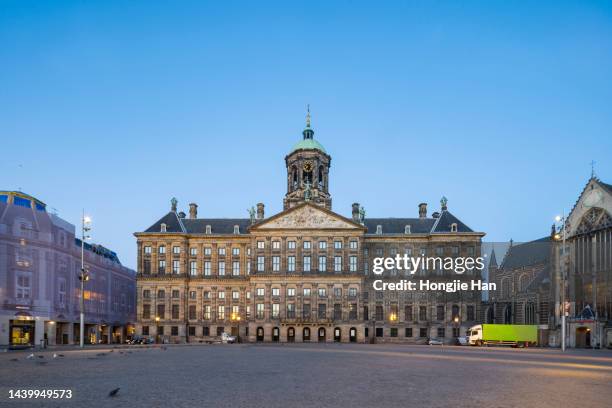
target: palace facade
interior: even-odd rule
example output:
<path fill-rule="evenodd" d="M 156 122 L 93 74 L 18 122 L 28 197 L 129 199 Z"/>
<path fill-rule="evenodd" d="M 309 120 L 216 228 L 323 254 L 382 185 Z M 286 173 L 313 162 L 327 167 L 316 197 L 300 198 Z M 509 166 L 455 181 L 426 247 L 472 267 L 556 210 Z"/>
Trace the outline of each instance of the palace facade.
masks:
<path fill-rule="evenodd" d="M 458 257 L 479 256 L 483 233 L 473 231 L 450 212 L 445 197 L 441 201 L 441 208 L 428 216 L 427 203 L 419 204 L 414 218 L 368 218 L 359 203 L 353 204 L 348 217 L 333 211 L 330 190 L 331 157 L 315 138 L 308 117 L 302 140 L 295 144 L 285 159 L 287 189 L 281 213 L 266 216 L 262 202 L 252 209 L 249 218 L 222 219 L 216 218 L 198 218 L 198 204 L 190 203 L 188 214 L 178 211 L 176 199 L 172 199 L 170 211 L 144 231 L 136 233 L 138 252 L 137 295 L 137 334 L 168 342 L 190 342 L 207 341 L 224 332 L 240 336 L 241 341 L 290 342 L 355 342 L 388 341 L 423 342 L 432 336 L 450 343 L 478 320 L 481 295 L 479 291 L 451 293 L 373 291 L 372 282 L 380 277 L 371 273 L 374 257 L 394 257 L 398 254 Z M 460 275 L 442 270 L 418 272 L 415 276 L 394 269 L 382 276 L 387 281 L 424 278 L 435 281 L 480 279 L 480 270 Z"/>

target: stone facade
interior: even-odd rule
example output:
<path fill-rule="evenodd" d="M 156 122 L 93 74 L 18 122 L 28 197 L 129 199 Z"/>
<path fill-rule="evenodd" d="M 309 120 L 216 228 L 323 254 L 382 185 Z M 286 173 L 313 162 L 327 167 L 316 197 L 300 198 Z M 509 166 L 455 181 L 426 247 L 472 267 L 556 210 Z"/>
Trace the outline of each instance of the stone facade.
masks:
<path fill-rule="evenodd" d="M 314 138 L 308 122 L 303 138 L 285 158 L 287 173 L 287 192 L 283 202 L 284 211 L 266 218 L 263 204 L 258 204 L 249 219 L 198 218 L 196 204 L 190 205 L 189 217 L 177 210 L 176 200 L 172 201 L 171 211 L 145 231 L 136 233 L 138 249 L 137 300 L 137 334 L 171 342 L 193 342 L 209 340 L 224 332 L 240 336 L 241 341 L 301 342 L 305 341 L 342 342 L 396 341 L 425 342 L 428 337 L 441 337 L 448 343 L 476 322 L 481 295 L 480 291 L 439 294 L 427 292 L 376 292 L 371 283 L 380 277 L 371 273 L 373 258 L 398 254 L 451 256 L 479 256 L 482 233 L 474 232 L 451 214 L 444 198 L 440 210 L 428 218 L 426 204 L 419 205 L 418 218 L 366 218 L 364 209 L 357 203 L 353 204 L 350 218 L 333 212 L 329 184 L 330 157 Z M 440 271 L 412 276 L 400 271 L 391 271 L 385 280 L 426 278 L 434 281 L 479 279 L 479 274 L 450 275 Z"/>

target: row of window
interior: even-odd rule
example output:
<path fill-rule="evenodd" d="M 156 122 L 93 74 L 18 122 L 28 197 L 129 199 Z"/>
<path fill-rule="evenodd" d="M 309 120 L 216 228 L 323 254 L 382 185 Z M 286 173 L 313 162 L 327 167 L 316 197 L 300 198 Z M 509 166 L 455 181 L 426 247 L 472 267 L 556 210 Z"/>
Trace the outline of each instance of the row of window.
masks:
<path fill-rule="evenodd" d="M 334 241 L 333 245 L 334 249 L 339 250 L 343 248 L 343 241 Z M 355 250 L 358 248 L 358 244 L 356 240 L 349 241 L 349 248 Z M 296 241 L 287 241 L 287 249 L 296 249 Z M 318 244 L 319 249 L 323 250 L 327 249 L 327 241 L 319 241 Z M 172 254 L 181 254 L 181 246 L 172 246 Z M 204 247 L 203 250 L 205 256 L 210 256 L 212 253 L 212 247 Z M 303 249 L 309 250 L 312 246 L 311 241 L 303 241 Z M 166 246 L 161 244 L 158 248 L 158 254 L 166 254 Z M 257 241 L 257 249 L 265 249 L 266 241 Z M 272 249 L 280 249 L 281 241 L 272 241 Z M 190 255 L 195 257 L 198 253 L 198 248 L 194 247 L 190 247 Z M 235 247 L 231 249 L 232 255 L 236 256 L 240 255 L 240 248 Z M 144 254 L 148 255 L 152 253 L 152 246 L 144 246 Z M 226 247 L 218 247 L 218 254 L 222 256 L 226 255 Z M 247 248 L 247 253 L 250 254 L 250 248 Z"/>
<path fill-rule="evenodd" d="M 291 298 L 296 296 L 296 288 L 286 288 L 286 296 Z M 336 286 L 333 290 L 333 295 L 336 297 L 342 297 L 342 288 Z M 348 296 L 352 298 L 357 297 L 357 288 L 348 288 Z M 319 297 L 327 297 L 327 288 L 318 288 L 317 292 Z M 265 297 L 265 288 L 256 288 L 256 297 Z M 163 299 L 167 296 L 164 289 L 159 289 L 157 292 L 157 299 Z M 271 288 L 271 295 L 274 297 L 280 297 L 280 288 Z M 311 288 L 303 288 L 303 297 L 310 297 L 312 294 Z M 148 288 L 143 291 L 143 299 L 151 299 L 151 292 Z M 172 290 L 171 294 L 171 298 L 176 299 L 180 298 L 180 290 Z M 232 299 L 240 299 L 240 291 L 234 289 L 231 294 Z M 226 299 L 225 291 L 217 291 L 217 299 Z M 203 299 L 211 299 L 211 291 L 203 291 Z M 189 291 L 189 299 L 196 299 L 197 295 L 197 291 Z M 246 295 L 247 300 L 251 298 L 251 292 L 247 290 Z"/>

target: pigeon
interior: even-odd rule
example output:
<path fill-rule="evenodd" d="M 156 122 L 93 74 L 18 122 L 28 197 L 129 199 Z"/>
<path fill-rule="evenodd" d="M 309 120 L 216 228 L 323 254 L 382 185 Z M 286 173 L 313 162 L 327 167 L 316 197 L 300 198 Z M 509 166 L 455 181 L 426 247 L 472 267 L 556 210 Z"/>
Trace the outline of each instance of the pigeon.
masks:
<path fill-rule="evenodd" d="M 30 359 L 34 358 L 34 354 L 32 353 L 26 357 L 28 358 L 26 359 Z"/>
<path fill-rule="evenodd" d="M 119 391 L 120 389 L 121 388 L 116 388 L 112 390 L 111 390 L 108 395 L 110 397 L 115 397 Z"/>
<path fill-rule="evenodd" d="M 56 353 L 55 354 L 54 352 L 53 357 L 55 360 L 58 356 L 58 354 Z"/>

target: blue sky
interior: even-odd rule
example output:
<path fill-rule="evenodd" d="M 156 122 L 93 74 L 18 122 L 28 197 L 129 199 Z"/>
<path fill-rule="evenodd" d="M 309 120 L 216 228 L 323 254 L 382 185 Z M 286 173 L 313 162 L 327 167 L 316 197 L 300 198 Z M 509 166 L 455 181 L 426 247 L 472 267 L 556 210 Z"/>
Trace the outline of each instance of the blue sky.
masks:
<path fill-rule="evenodd" d="M 571 208 L 590 175 L 590 161 L 595 159 L 597 176 L 612 183 L 612 5 L 604 2 L 347 2 L 129 2 L 3 1 L 0 10 L 0 140 L 4 158 L 0 163 L 0 189 L 21 189 L 56 208 L 60 216 L 76 224 L 83 206 L 94 219 L 93 240 L 116 250 L 126 266 L 135 267 L 136 250 L 133 232 L 145 229 L 168 210 L 171 196 L 177 196 L 181 210 L 195 200 L 203 217 L 247 217 L 247 208 L 262 200 L 268 215 L 281 210 L 285 186 L 284 157 L 302 134 L 306 103 L 311 105 L 315 136 L 332 156 L 331 183 L 335 211 L 348 216 L 352 201 L 362 202 L 370 216 L 416 217 L 418 202 L 429 202 L 430 212 L 438 207 L 441 195 L 449 197 L 449 209 L 476 230 L 487 232 L 486 240 L 531 240 L 548 234 L 554 215 Z"/>

